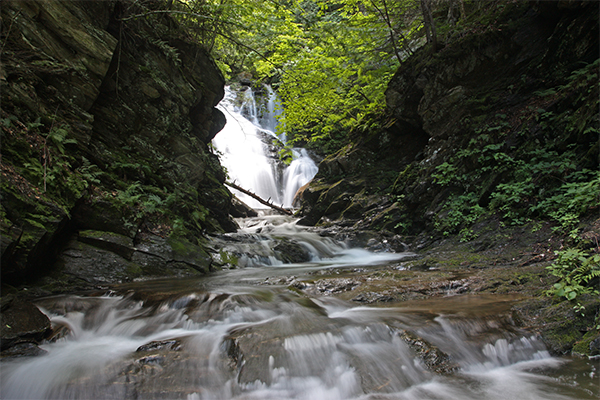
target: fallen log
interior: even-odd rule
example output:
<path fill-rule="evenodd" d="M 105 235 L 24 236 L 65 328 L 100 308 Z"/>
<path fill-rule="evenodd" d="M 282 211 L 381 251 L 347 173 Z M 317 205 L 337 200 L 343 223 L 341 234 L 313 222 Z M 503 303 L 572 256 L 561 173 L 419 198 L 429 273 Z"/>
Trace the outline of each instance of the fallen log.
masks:
<path fill-rule="evenodd" d="M 263 199 L 257 195 L 233 183 L 228 182 L 224 182 L 224 184 L 233 188 L 255 199 L 261 203 L 275 210 L 288 215 L 294 215 L 291 211 L 284 208 L 276 205 L 271 202 Z"/>

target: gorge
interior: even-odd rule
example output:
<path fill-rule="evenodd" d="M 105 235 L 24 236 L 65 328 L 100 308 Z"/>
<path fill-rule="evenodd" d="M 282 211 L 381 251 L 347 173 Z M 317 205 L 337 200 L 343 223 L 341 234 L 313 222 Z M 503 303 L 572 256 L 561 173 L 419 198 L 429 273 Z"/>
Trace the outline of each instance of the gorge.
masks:
<path fill-rule="evenodd" d="M 600 223 L 598 216 L 598 5 L 590 2 L 466 2 L 467 10 L 482 14 L 445 33 L 436 53 L 429 44 L 409 50 L 385 89 L 385 114 L 365 114 L 366 125 L 353 126 L 331 154 L 293 131 L 277 131 L 272 87 L 245 74 L 226 80 L 211 55 L 168 7 L 174 2 L 114 0 L 100 2 L 7 0 L 2 4 L 2 67 L 0 71 L 2 148 L 1 250 L 2 260 L 0 392 L 5 399 L 95 398 L 214 399 L 591 399 L 599 397 L 600 301 L 597 296 Z M 293 217 L 280 216 L 227 189 L 227 179 L 285 207 L 299 206 Z M 590 276 L 567 287 L 558 270 L 566 267 Z M 442 1 L 434 17 L 444 21 L 449 11 Z M 295 154 L 288 166 L 278 154 Z"/>

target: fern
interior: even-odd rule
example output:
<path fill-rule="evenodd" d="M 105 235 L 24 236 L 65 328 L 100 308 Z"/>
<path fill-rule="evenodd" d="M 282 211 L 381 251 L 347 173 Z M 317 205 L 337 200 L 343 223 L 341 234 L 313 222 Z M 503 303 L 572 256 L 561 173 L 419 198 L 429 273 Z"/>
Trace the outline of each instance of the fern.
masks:
<path fill-rule="evenodd" d="M 136 205 L 139 201 L 142 195 L 142 191 L 140 182 L 135 182 L 128 187 L 125 191 L 119 191 L 116 197 L 117 201 L 118 201 L 126 205 L 132 206 Z"/>
<path fill-rule="evenodd" d="M 589 255 L 583 251 L 575 248 L 571 248 L 566 250 L 556 252 L 558 257 L 554 264 L 547 267 L 550 274 L 559 278 L 559 282 L 555 283 L 552 289 L 548 290 L 546 294 L 565 298 L 568 300 L 574 300 L 579 296 L 585 294 L 593 294 L 598 295 L 600 292 L 596 289 L 597 285 L 597 281 L 600 277 L 600 254 Z"/>
<path fill-rule="evenodd" d="M 150 42 L 159 48 L 163 54 L 177 66 L 181 66 L 181 62 L 178 51 L 173 47 L 172 47 L 165 41 L 158 39 L 151 39 Z"/>
<path fill-rule="evenodd" d="M 62 156 L 65 154 L 65 144 L 75 144 L 78 142 L 74 139 L 67 139 L 68 133 L 67 129 L 60 128 L 53 128 L 49 133 L 46 139 L 51 141 Z"/>

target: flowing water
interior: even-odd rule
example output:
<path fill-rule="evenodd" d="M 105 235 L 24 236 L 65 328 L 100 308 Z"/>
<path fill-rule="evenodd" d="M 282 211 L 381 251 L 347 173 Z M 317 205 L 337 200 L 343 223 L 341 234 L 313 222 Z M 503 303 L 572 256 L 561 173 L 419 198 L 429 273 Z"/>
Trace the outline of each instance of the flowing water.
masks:
<path fill-rule="evenodd" d="M 414 254 L 355 250 L 309 229 L 296 226 L 289 217 L 267 216 L 240 221 L 240 232 L 213 237 L 214 257 L 233 260 L 242 268 L 220 271 L 201 278 L 136 282 L 114 286 L 108 294 L 64 295 L 37 300 L 38 307 L 51 318 L 55 336 L 42 346 L 43 356 L 1 360 L 1 399 L 291 399 L 324 400 L 517 399 L 546 400 L 598 398 L 598 361 L 552 357 L 535 334 L 521 330 L 514 324 L 509 307 L 519 298 L 508 296 L 464 296 L 372 306 L 336 299 L 327 288 L 314 294 L 304 289 L 326 276 L 344 277 L 379 268 L 402 269 L 402 262 Z M 237 106 L 230 90 L 222 106 L 229 126 L 214 139 L 232 179 L 264 196 L 290 204 L 292 195 L 315 169 L 303 154 L 280 176 L 265 152 L 265 137 L 274 138 L 272 131 L 259 128 L 255 103 L 250 95 Z M 283 187 L 292 186 L 288 195 Z"/>
<path fill-rule="evenodd" d="M 227 86 L 224 100 L 218 105 L 227 118 L 227 125 L 211 142 L 220 154 L 221 163 L 227 169 L 230 181 L 234 182 L 243 188 L 249 190 L 265 200 L 269 199 L 275 204 L 290 208 L 297 190 L 312 179 L 317 172 L 317 166 L 304 149 L 293 149 L 293 160 L 287 168 L 278 159 L 278 151 L 285 143 L 285 133 L 281 133 L 279 137 L 275 134 L 277 123 L 277 117 L 281 112 L 277 107 L 276 95 L 268 85 L 266 104 L 259 106 L 250 87 L 241 92 L 234 92 Z M 237 197 L 253 208 L 263 208 L 262 204 L 249 196 L 234 190 Z"/>
<path fill-rule="evenodd" d="M 411 253 L 375 253 L 351 248 L 303 228 L 282 217 L 247 219 L 240 232 L 215 238 L 215 246 L 246 258 L 247 268 L 224 270 L 202 278 L 128 283 L 114 287 L 111 292 L 99 296 L 67 295 L 41 299 L 36 303 L 51 319 L 57 333 L 53 340 L 41 346 L 47 353 L 41 356 L 2 361 L 2 399 L 319 399 L 597 399 L 597 361 L 552 357 L 537 337 L 514 326 L 509 308 L 517 298 L 508 296 L 465 296 L 373 306 L 339 300 L 329 296 L 309 296 L 296 290 L 299 282 L 309 282 L 321 276 L 400 265 Z M 303 263 L 283 263 L 276 257 L 278 242 L 292 240 L 309 254 Z"/>

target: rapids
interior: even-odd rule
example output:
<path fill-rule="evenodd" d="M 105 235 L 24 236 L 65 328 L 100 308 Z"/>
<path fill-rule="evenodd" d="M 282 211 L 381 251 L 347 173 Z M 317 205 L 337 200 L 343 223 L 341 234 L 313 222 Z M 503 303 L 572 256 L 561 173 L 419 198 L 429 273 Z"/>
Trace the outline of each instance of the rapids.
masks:
<path fill-rule="evenodd" d="M 342 274 L 360 269 L 398 267 L 413 253 L 374 253 L 359 249 L 349 249 L 343 244 L 296 225 L 289 218 L 271 217 L 246 220 L 239 232 L 219 239 L 230 244 L 230 251 L 248 255 L 254 251 L 246 242 L 251 236 L 266 255 L 279 238 L 292 237 L 310 252 L 310 261 L 286 264 L 268 256 L 256 258 L 247 268 L 224 270 L 203 278 L 138 282 L 118 285 L 103 295 L 63 295 L 38 300 L 37 305 L 50 317 L 57 335 L 42 347 L 47 353 L 39 357 L 4 360 L 1 364 L 2 399 L 304 399 L 317 400 L 348 399 L 544 399 L 590 399 L 598 397 L 596 367 L 591 361 L 552 357 L 537 337 L 516 327 L 511 317 L 510 306 L 517 298 L 508 296 L 472 295 L 372 306 L 342 301 L 328 295 L 310 296 L 297 289 L 324 274 Z"/>
<path fill-rule="evenodd" d="M 105 293 L 81 293 L 38 299 L 35 304 L 51 319 L 55 336 L 40 346 L 46 353 L 37 357 L 5 358 L 0 364 L 1 399 L 200 399 L 409 400 L 514 400 L 598 399 L 598 361 L 551 357 L 539 338 L 514 324 L 511 309 L 515 296 L 465 295 L 373 306 L 334 298 L 335 289 L 310 290 L 322 276 L 345 277 L 365 271 L 388 268 L 403 271 L 402 262 L 415 254 L 357 249 L 296 224 L 290 217 L 264 216 L 240 221 L 239 232 L 212 237 L 213 256 L 226 266 L 229 259 L 239 268 L 221 270 L 203 278 L 145 281 L 116 285 Z M 267 142 L 273 139 L 274 119 L 262 120 L 271 130 L 260 128 L 256 104 L 250 91 L 240 104 L 229 90 L 222 106 L 229 124 L 213 141 L 232 180 L 264 197 L 289 206 L 297 189 L 316 174 L 316 165 L 302 150 L 283 174 L 266 154 Z M 252 206 L 254 201 L 239 195 Z"/>

